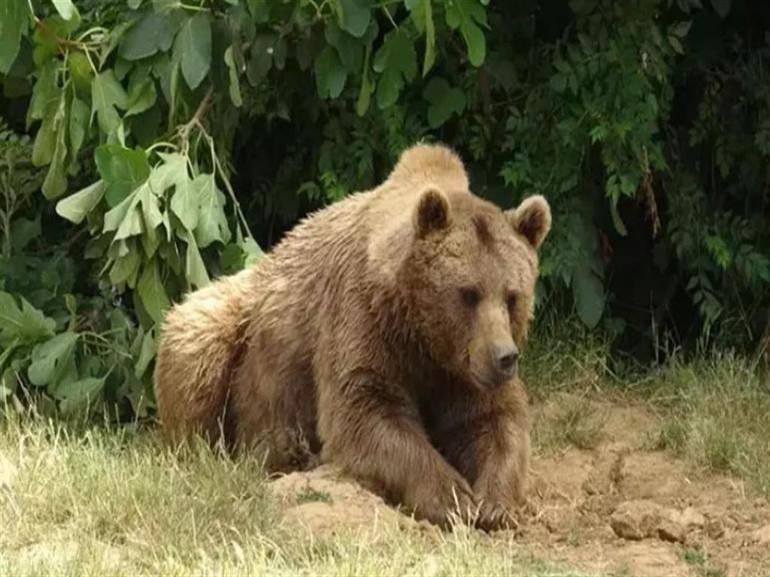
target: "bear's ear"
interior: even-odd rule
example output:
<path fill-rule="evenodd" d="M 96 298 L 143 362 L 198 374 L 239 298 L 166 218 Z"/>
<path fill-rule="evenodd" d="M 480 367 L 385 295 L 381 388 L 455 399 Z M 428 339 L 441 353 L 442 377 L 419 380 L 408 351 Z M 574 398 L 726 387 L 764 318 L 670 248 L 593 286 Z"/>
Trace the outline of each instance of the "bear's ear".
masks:
<path fill-rule="evenodd" d="M 514 229 L 526 239 L 535 250 L 539 249 L 549 232 L 551 227 L 551 212 L 549 204 L 543 196 L 539 195 L 535 195 L 524 200 L 517 208 L 507 211 L 506 214 Z"/>
<path fill-rule="evenodd" d="M 421 192 L 418 200 L 414 218 L 415 228 L 418 236 L 423 237 L 432 232 L 442 230 L 449 226 L 451 219 L 450 208 L 448 200 L 443 192 L 434 186 L 428 186 Z"/>

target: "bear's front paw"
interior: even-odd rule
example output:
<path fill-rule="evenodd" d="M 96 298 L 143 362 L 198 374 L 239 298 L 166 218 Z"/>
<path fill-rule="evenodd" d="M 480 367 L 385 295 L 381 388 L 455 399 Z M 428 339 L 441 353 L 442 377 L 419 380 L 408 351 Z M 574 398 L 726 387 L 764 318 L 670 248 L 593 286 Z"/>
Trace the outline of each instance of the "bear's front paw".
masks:
<path fill-rule="evenodd" d="M 489 532 L 503 530 L 517 530 L 520 526 L 517 516 L 506 507 L 498 503 L 481 500 L 478 513 L 475 524 L 478 528 Z"/>
<path fill-rule="evenodd" d="M 463 522 L 471 522 L 478 514 L 479 506 L 468 483 L 461 477 L 457 476 L 456 478 L 448 479 L 435 483 L 423 483 L 408 501 L 411 501 L 415 516 L 445 528 L 451 528 L 453 518 L 458 518 Z"/>

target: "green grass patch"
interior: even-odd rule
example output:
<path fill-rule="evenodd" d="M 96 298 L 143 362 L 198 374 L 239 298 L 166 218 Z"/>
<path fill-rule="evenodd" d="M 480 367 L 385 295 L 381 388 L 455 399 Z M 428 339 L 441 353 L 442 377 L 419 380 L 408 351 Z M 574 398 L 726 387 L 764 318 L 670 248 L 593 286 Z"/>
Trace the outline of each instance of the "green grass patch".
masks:
<path fill-rule="evenodd" d="M 662 372 L 651 385 L 651 399 L 667 409 L 659 441 L 660 446 L 672 450 L 692 463 L 709 471 L 734 474 L 745 479 L 762 494 L 770 496 L 770 389 L 755 366 L 747 360 L 731 355 L 723 355 L 686 364 L 675 363 Z"/>

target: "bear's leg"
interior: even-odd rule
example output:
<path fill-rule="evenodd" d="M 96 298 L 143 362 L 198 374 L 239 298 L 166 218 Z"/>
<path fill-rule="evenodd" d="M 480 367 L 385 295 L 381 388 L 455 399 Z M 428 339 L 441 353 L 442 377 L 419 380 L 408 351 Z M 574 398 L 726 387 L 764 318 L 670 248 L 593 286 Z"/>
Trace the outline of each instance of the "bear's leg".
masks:
<path fill-rule="evenodd" d="M 286 473 L 310 468 L 316 464 L 320 446 L 316 431 L 316 410 L 315 395 L 309 362 L 304 362 L 301 353 L 282 346 L 279 351 L 268 347 L 261 348 L 255 343 L 246 354 L 243 363 L 237 372 L 229 405 L 233 442 L 238 450 L 258 451 L 264 454 L 266 473 Z"/>
<path fill-rule="evenodd" d="M 477 475 L 473 482 L 473 489 L 477 497 L 495 510 L 502 510 L 513 520 L 520 509 L 526 505 L 526 486 L 530 457 L 530 446 L 529 423 L 523 391 L 517 383 L 510 394 L 503 395 L 495 410 L 476 421 L 466 434 L 471 435 L 481 441 L 474 444 L 474 459 Z"/>
<path fill-rule="evenodd" d="M 388 385 L 375 375 L 364 371 L 357 371 L 334 385 L 319 382 L 319 430 L 323 443 L 323 458 L 337 463 L 349 474 L 394 500 L 404 504 L 418 517 L 445 527 L 449 525 L 452 513 L 458 513 L 464 520 L 473 519 L 482 528 L 493 528 L 494 524 L 484 510 L 479 511 L 469 484 L 440 454 L 431 444 L 420 423 L 418 412 L 414 404 L 400 388 Z"/>
<path fill-rule="evenodd" d="M 432 441 L 439 451 L 463 476 L 472 486 L 475 498 L 500 528 L 509 528 L 516 525 L 516 511 L 524 503 L 529 459 L 529 437 L 525 395 L 519 386 L 511 386 L 506 390 L 481 392 L 468 390 L 466 386 L 450 382 L 442 384 L 441 395 L 433 395 L 431 401 L 423 408 L 425 420 Z"/>

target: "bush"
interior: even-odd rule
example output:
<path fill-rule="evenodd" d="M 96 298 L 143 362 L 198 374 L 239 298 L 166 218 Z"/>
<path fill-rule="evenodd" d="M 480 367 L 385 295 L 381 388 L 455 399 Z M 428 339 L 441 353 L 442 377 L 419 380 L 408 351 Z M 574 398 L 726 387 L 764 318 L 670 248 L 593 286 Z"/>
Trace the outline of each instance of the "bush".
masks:
<path fill-rule="evenodd" d="M 4 204 L 0 212 L 0 398 L 17 404 L 35 396 L 46 410 L 80 414 L 91 407 L 118 419 L 152 414 L 151 378 L 157 328 L 165 310 L 185 293 L 253 262 L 305 213 L 380 182 L 405 147 L 420 139 L 444 141 L 457 148 L 469 164 L 474 191 L 506 208 L 532 193 L 546 194 L 554 209 L 554 233 L 544 249 L 538 307 L 541 317 L 576 314 L 586 327 L 610 335 L 618 349 L 654 361 L 669 347 L 756 346 L 768 321 L 770 271 L 768 181 L 770 83 L 767 78 L 769 8 L 749 0 L 525 0 L 491 3 L 486 0 L 133 0 L 85 1 L 0 0 L 0 170 Z"/>

